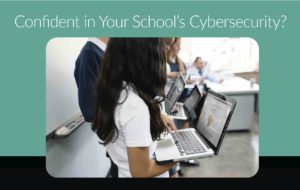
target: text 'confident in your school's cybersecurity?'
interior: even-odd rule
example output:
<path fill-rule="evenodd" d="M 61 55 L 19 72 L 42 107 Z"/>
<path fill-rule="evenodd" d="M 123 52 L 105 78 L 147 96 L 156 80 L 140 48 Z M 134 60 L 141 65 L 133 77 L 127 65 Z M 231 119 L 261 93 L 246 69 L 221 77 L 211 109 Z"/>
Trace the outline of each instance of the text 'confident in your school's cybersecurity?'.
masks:
<path fill-rule="evenodd" d="M 276 30 L 279 28 L 284 28 L 284 24 L 287 19 L 287 16 L 283 15 L 273 18 L 270 16 L 265 15 L 260 18 L 215 18 L 210 15 L 203 16 L 197 15 L 193 15 L 187 19 L 179 16 L 181 15 L 175 15 L 169 18 L 154 18 L 149 15 L 146 16 L 134 15 L 131 19 L 127 18 L 114 18 L 108 15 L 103 16 L 98 14 L 98 18 L 90 18 L 85 15 L 82 19 L 77 16 L 74 18 L 61 18 L 57 15 L 52 17 L 45 14 L 42 18 L 28 18 L 23 15 L 18 15 L 15 19 L 15 26 L 19 28 L 109 28 L 141 28 L 145 29 L 150 28 L 183 28 L 187 27 L 202 30 L 216 28 L 266 28 Z"/>

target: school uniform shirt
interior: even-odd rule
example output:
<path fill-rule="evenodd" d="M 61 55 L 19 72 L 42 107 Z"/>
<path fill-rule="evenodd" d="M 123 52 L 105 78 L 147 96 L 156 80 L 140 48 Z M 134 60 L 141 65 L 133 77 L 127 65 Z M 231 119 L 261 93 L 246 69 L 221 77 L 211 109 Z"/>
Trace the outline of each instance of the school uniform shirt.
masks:
<path fill-rule="evenodd" d="M 97 79 L 104 55 L 105 50 L 107 45 L 101 41 L 97 38 L 88 38 L 88 40 L 82 49 L 76 61 L 74 75 L 78 89 L 78 99 L 80 108 L 86 122 L 91 122 L 92 118 L 93 101 L 94 86 Z"/>
<path fill-rule="evenodd" d="M 167 77 L 167 82 L 164 89 L 165 93 L 166 94 L 167 94 L 172 84 L 172 79 L 168 78 Z M 170 73 L 171 71 L 170 65 L 167 63 L 166 64 L 166 74 Z"/>
<path fill-rule="evenodd" d="M 166 70 L 167 74 L 171 72 L 171 69 L 169 64 L 167 62 L 166 65 Z"/>
<path fill-rule="evenodd" d="M 187 70 L 187 75 L 194 76 L 202 76 L 204 72 L 204 69 L 200 70 L 198 69 L 195 66 L 191 67 L 191 68 Z M 213 82 L 220 83 L 221 79 L 217 77 L 216 77 L 212 74 L 208 72 L 206 72 L 206 76 L 205 79 L 210 81 Z M 203 85 L 198 85 L 199 90 L 202 92 L 204 88 Z"/>
<path fill-rule="evenodd" d="M 127 88 L 128 94 L 126 98 L 126 90 L 122 90 L 118 103 L 125 102 L 122 104 L 117 106 L 114 113 L 116 126 L 119 132 L 117 138 L 115 142 L 111 142 L 105 146 L 110 156 L 113 161 L 118 167 L 119 177 L 132 177 L 130 172 L 128 156 L 127 151 L 127 147 L 149 147 L 149 158 L 154 160 L 154 153 L 158 142 L 152 140 L 150 129 L 150 115 L 149 110 L 147 106 L 143 100 L 134 92 L 132 86 L 128 85 Z M 157 177 L 169 177 L 168 171 Z M 126 99 L 124 102 L 125 97 Z"/>
<path fill-rule="evenodd" d="M 176 56 L 174 56 L 174 57 L 171 64 L 170 65 L 171 71 L 174 72 L 179 72 L 180 71 L 179 68 L 176 58 Z M 186 71 L 186 67 L 185 64 L 183 64 L 185 69 Z"/>

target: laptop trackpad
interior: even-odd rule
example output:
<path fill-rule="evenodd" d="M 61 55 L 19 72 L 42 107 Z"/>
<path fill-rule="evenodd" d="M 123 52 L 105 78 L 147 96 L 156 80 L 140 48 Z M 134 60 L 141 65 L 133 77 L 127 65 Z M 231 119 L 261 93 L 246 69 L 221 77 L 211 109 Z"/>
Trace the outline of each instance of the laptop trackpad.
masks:
<path fill-rule="evenodd" d="M 169 134 L 162 140 L 157 142 L 157 145 L 155 153 L 156 155 L 156 159 L 159 161 L 170 160 L 175 158 L 179 158 L 181 156 L 171 136 L 171 134 Z"/>

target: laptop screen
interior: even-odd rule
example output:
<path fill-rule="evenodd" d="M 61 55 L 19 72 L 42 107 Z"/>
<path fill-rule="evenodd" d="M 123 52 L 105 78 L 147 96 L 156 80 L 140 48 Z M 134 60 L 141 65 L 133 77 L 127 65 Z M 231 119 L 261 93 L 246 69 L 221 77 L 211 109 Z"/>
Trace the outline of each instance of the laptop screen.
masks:
<path fill-rule="evenodd" d="M 185 83 L 183 78 L 181 74 L 178 74 L 178 75 L 175 81 L 171 87 L 169 91 L 165 100 L 166 104 L 165 103 L 166 109 L 166 113 L 169 114 L 174 105 L 183 91 L 185 87 Z"/>
<path fill-rule="evenodd" d="M 233 105 L 229 102 L 222 99 L 207 92 L 207 96 L 203 106 L 202 109 L 198 123 L 196 127 L 199 132 L 213 145 L 217 147 L 219 142 L 225 126 L 226 126 L 226 122 L 230 113 L 231 109 Z"/>
<path fill-rule="evenodd" d="M 192 111 L 199 101 L 201 97 L 201 95 L 200 91 L 199 91 L 197 86 L 195 86 L 192 91 L 190 95 L 186 100 L 184 103 L 185 108 L 187 109 L 187 113 L 190 114 L 191 110 Z"/>

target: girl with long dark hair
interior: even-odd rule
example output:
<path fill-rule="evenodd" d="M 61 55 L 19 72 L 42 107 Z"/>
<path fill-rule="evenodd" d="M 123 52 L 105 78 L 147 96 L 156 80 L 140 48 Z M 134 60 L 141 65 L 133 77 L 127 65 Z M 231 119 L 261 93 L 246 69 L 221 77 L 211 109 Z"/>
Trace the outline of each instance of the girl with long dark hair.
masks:
<path fill-rule="evenodd" d="M 166 133 L 174 129 L 176 134 L 178 135 L 177 131 L 172 119 L 160 112 L 160 104 L 165 98 L 164 87 L 166 83 L 166 69 L 165 42 L 165 38 L 111 38 L 108 44 L 101 68 L 99 77 L 96 83 L 96 89 L 92 130 L 97 133 L 98 137 L 102 140 L 101 144 L 105 145 L 111 158 L 118 167 L 119 171 L 119 177 L 168 177 L 168 170 L 176 163 L 157 165 L 153 156 L 157 143 Z M 162 95 L 162 100 L 154 99 L 158 94 Z"/>

